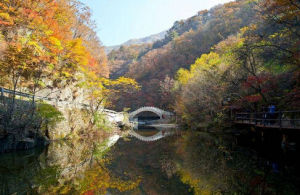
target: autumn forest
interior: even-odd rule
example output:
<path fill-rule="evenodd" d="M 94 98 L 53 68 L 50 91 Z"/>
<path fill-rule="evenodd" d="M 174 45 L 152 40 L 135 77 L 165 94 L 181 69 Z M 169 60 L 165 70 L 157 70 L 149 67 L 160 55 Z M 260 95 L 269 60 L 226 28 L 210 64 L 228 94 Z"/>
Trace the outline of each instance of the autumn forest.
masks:
<path fill-rule="evenodd" d="M 300 194 L 300 170 L 295 157 L 299 155 L 300 133 L 300 0 L 236 0 L 204 10 L 200 10 L 193 16 L 183 20 L 174 21 L 173 26 L 165 32 L 163 38 L 157 36 L 154 41 L 130 42 L 108 50 L 102 43 L 97 31 L 92 9 L 79 0 L 0 0 L 0 186 L 0 194 L 154 194 Z"/>
<path fill-rule="evenodd" d="M 142 87 L 140 91 L 134 93 L 126 94 L 118 104 L 131 108 L 135 108 L 144 105 L 155 105 L 176 111 L 189 124 L 195 122 L 196 124 L 207 117 L 211 120 L 223 113 L 225 108 L 222 104 L 223 100 L 230 99 L 229 105 L 233 106 L 237 109 L 245 109 L 255 111 L 259 111 L 270 104 L 276 104 L 281 109 L 299 109 L 299 2 L 293 1 L 277 0 L 279 1 L 236 1 L 219 6 L 209 10 L 200 11 L 197 15 L 184 21 L 175 22 L 174 26 L 169 30 L 165 38 L 150 45 L 125 46 L 116 51 L 112 51 L 108 56 L 112 77 L 123 75 L 133 78 L 140 83 Z"/>

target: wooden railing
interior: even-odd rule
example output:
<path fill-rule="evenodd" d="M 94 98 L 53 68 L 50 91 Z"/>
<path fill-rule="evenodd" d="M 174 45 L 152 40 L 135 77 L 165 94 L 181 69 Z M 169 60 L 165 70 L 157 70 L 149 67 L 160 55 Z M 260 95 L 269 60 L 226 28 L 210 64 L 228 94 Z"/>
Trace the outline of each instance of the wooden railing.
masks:
<path fill-rule="evenodd" d="M 253 113 L 248 112 L 236 113 L 234 118 L 234 122 L 240 124 L 247 124 L 256 126 L 261 127 L 270 128 L 291 129 L 300 129 L 300 110 L 295 110 L 297 111 L 286 111 L 266 112 L 251 112 Z"/>

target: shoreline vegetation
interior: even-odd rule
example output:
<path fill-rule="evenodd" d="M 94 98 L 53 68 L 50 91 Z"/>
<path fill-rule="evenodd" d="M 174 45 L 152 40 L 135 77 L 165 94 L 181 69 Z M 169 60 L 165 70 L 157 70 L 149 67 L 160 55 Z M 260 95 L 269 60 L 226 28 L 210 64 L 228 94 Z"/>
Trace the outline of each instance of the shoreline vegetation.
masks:
<path fill-rule="evenodd" d="M 75 0 L 62 0 L 56 1 L 38 0 L 21 1 L 0 1 L 0 86 L 14 91 L 7 97 L 1 93 L 0 112 L 0 124 L 1 152 L 6 151 L 29 148 L 46 143 L 44 136 L 48 139 L 54 139 L 63 138 L 69 134 L 88 137 L 98 133 L 94 130 L 105 131 L 109 129 L 108 125 L 102 115 L 102 109 L 110 104 L 110 97 L 119 98 L 124 90 L 128 92 L 140 89 L 138 85 L 133 79 L 122 77 L 112 80 L 108 78 L 109 70 L 104 49 L 95 31 L 95 23 L 91 19 L 91 10 L 79 1 Z M 34 99 L 35 95 L 56 100 L 69 102 L 73 105 L 58 105 L 54 102 L 49 104 Z M 19 98 L 16 91 L 31 94 L 33 99 Z M 79 103 L 89 105 L 85 110 L 78 108 Z"/>

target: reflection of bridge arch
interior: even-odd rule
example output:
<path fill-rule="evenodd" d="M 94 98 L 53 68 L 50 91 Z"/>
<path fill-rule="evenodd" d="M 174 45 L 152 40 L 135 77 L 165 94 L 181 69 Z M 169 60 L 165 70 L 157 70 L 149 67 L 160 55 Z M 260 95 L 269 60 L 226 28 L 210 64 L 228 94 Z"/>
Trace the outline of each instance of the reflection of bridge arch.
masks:
<path fill-rule="evenodd" d="M 158 108 L 154 107 L 142 107 L 140 108 L 135 111 L 130 113 L 129 115 L 129 119 L 131 120 L 137 115 L 143 112 L 150 112 L 154 113 L 160 117 L 160 119 L 169 118 L 173 115 L 171 112 L 168 112 Z"/>
<path fill-rule="evenodd" d="M 128 133 L 132 136 L 140 140 L 145 142 L 149 142 L 156 141 L 163 138 L 174 134 L 176 132 L 173 130 L 169 130 L 163 131 L 165 130 L 160 130 L 159 132 L 154 135 L 150 136 L 143 136 L 132 130 Z"/>

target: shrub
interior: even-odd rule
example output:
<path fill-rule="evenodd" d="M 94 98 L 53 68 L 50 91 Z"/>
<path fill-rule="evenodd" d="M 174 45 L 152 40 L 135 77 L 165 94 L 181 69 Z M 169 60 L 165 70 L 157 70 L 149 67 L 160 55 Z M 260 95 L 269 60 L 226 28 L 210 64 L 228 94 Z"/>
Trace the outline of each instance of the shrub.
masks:
<path fill-rule="evenodd" d="M 41 103 L 37 104 L 36 112 L 39 118 L 40 117 L 42 121 L 41 128 L 46 130 L 46 135 L 47 137 L 49 127 L 52 127 L 59 122 L 65 119 L 63 116 L 63 115 L 58 109 L 53 106 L 46 103 Z"/>
<path fill-rule="evenodd" d="M 111 131 L 113 129 L 113 125 L 112 124 L 108 119 L 105 114 L 97 112 L 98 113 L 95 113 L 93 117 L 94 119 L 94 123 L 96 126 L 98 128 L 107 132 Z"/>

